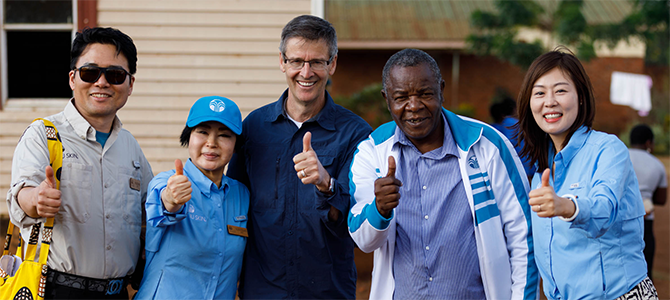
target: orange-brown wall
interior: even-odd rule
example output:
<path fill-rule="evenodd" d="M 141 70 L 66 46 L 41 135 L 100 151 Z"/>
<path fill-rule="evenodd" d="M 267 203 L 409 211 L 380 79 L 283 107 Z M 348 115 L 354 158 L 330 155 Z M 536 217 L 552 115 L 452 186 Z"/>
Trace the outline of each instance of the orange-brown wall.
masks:
<path fill-rule="evenodd" d="M 595 59 L 585 63 L 584 66 L 593 84 L 596 101 L 596 118 L 594 122 L 595 129 L 617 134 L 622 133 L 630 122 L 636 120 L 645 121 L 630 107 L 611 104 L 609 99 L 610 79 L 613 71 L 618 71 L 651 75 L 654 81 L 654 88 L 667 94 L 668 68 L 645 68 L 643 58 L 617 58 L 609 57 Z M 487 122 L 491 121 L 488 108 L 497 87 L 503 88 L 516 98 L 525 73 L 520 68 L 492 57 L 481 57 L 469 54 L 460 54 L 460 71 L 457 98 L 457 104 L 468 103 L 476 109 L 474 117 Z M 381 50 L 340 50 L 337 69 L 332 79 L 330 91 L 333 96 L 348 96 L 373 83 L 381 82 L 381 73 L 386 60 L 397 51 Z M 452 53 L 445 51 L 426 51 L 438 61 L 446 85 L 444 95 L 446 108 L 452 108 Z"/>

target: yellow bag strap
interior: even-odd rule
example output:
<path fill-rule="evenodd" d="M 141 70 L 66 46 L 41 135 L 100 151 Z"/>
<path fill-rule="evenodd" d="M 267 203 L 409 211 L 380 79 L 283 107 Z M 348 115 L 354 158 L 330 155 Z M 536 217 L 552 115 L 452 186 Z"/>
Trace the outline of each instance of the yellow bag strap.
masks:
<path fill-rule="evenodd" d="M 54 124 L 46 119 L 39 118 L 32 121 L 42 120 L 45 126 L 47 139 L 47 144 L 50 155 L 50 164 L 54 170 L 56 189 L 60 189 L 60 182 L 62 166 L 63 150 L 62 142 Z M 48 256 L 52 233 L 54 218 L 47 218 L 43 231 L 42 244 L 40 251 L 39 264 L 46 264 Z M 33 226 L 27 247 L 24 261 L 34 261 L 41 224 L 39 223 Z M 3 255 L 8 254 L 14 226 L 10 220 L 8 227 L 7 235 L 4 249 L 3 250 Z M 21 253 L 21 241 L 16 253 Z"/>

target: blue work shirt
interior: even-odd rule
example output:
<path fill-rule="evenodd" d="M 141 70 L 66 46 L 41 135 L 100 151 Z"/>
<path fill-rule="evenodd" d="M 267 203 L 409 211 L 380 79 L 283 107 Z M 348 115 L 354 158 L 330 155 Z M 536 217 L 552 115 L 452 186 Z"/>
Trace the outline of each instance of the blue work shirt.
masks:
<path fill-rule="evenodd" d="M 396 237 L 393 267 L 395 283 L 394 299 L 486 299 L 481 276 L 472 214 L 464 187 L 458 159 L 459 153 L 451 131 L 442 113 L 444 131 L 443 146 L 422 154 L 406 136 L 398 126 L 395 130 L 396 147 L 400 147 L 399 166 L 395 175 L 403 184 L 400 188 L 400 202 L 395 210 L 396 226 Z"/>
<path fill-rule="evenodd" d="M 231 161 L 228 171 L 229 176 L 247 184 L 251 193 L 249 217 L 249 238 L 245 255 L 245 264 L 239 288 L 239 297 L 245 299 L 355 299 L 356 273 L 354 262 L 353 242 L 348 232 L 346 221 L 350 207 L 349 183 L 348 175 L 352 157 L 358 143 L 369 135 L 371 128 L 364 120 L 335 103 L 327 93 L 325 106 L 316 116 L 304 122 L 300 129 L 289 119 L 283 108 L 288 94 L 287 89 L 278 101 L 262 107 L 250 113 L 243 122 L 242 146 Z M 312 132 L 312 146 L 323 166 L 335 180 L 334 194 L 330 196 L 320 192 L 313 184 L 303 184 L 296 174 L 293 157 L 303 151 L 303 137 L 307 131 Z M 333 222 L 329 221 L 328 215 L 331 205 L 341 212 L 339 219 Z"/>
<path fill-rule="evenodd" d="M 516 118 L 508 116 L 503 119 L 501 123 L 494 123 L 490 125 L 502 133 L 503 133 L 512 144 L 523 165 L 527 176 L 532 176 L 535 172 L 535 165 L 531 164 L 529 157 L 525 156 L 521 156 L 521 152 L 523 148 L 524 144 L 523 140 L 519 141 L 517 140 L 518 130 L 515 126 L 519 122 Z"/>
<path fill-rule="evenodd" d="M 246 228 L 249 199 L 248 189 L 238 181 L 223 176 L 220 188 L 202 173 L 189 159 L 184 166 L 184 175 L 188 177 L 192 187 L 191 199 L 176 213 L 167 212 L 162 203 L 160 196 L 170 177 L 175 174 L 174 170 L 159 173 L 150 183 L 146 206 L 147 215 L 146 238 L 146 266 L 140 288 L 135 299 L 235 299 L 237 285 L 242 265 L 242 259 L 247 238 L 229 233 L 228 225 Z"/>
<path fill-rule="evenodd" d="M 549 145 L 549 166 L 555 165 L 555 176 L 549 181 L 558 196 L 575 195 L 579 212 L 575 219 L 569 222 L 557 218 L 541 218 L 532 212 L 532 226 L 536 259 L 543 282 L 543 289 L 548 299 L 614 299 L 628 292 L 647 276 L 646 262 L 643 253 L 643 217 L 645 213 L 636 178 L 627 147 L 615 136 L 581 127 L 573 135 L 564 149 L 554 155 L 553 145 Z M 542 170 L 538 170 L 532 181 L 532 190 L 540 187 Z"/>

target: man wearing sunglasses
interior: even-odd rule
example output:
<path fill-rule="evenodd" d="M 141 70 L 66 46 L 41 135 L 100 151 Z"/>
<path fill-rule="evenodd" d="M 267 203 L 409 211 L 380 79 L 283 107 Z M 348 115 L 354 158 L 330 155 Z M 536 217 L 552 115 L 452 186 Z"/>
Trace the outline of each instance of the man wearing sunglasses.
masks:
<path fill-rule="evenodd" d="M 246 184 L 251 192 L 248 229 L 249 233 L 243 269 L 239 287 L 239 297 L 244 299 L 355 299 L 356 272 L 354 264 L 353 242 L 347 231 L 347 217 L 350 206 L 349 185 L 349 165 L 357 144 L 371 132 L 370 126 L 358 116 L 334 103 L 325 88 L 330 75 L 334 74 L 337 62 L 337 43 L 335 30 L 330 23 L 318 17 L 305 15 L 294 18 L 282 30 L 279 58 L 280 70 L 285 73 L 288 88 L 277 101 L 253 111 L 243 122 L 243 133 L 238 140 L 244 144 L 230 162 L 228 175 Z"/>
<path fill-rule="evenodd" d="M 140 241 L 143 203 L 145 199 L 147 186 L 154 174 L 136 140 L 122 125 L 115 113 L 125 105 L 132 91 L 135 78 L 137 51 L 130 37 L 118 30 L 111 28 L 88 28 L 77 34 L 72 44 L 69 83 L 74 95 L 62 112 L 45 118 L 57 127 L 63 146 L 63 162 L 61 170 L 53 170 L 50 165 L 45 127 L 43 121 L 35 121 L 26 129 L 15 150 L 12 166 L 12 185 L 7 198 L 11 221 L 20 226 L 23 237 L 27 237 L 32 225 L 49 217 L 55 217 L 49 256 L 45 299 L 128 299 L 127 285 L 130 276 L 136 269 L 141 250 Z M 60 191 L 54 188 L 55 177 L 61 180 Z"/>

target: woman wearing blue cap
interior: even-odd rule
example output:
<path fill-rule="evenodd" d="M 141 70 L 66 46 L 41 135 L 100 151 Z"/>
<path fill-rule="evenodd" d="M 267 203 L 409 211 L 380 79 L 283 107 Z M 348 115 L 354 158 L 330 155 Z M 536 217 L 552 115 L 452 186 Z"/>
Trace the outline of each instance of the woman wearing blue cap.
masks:
<path fill-rule="evenodd" d="M 233 155 L 237 136 L 241 134 L 241 114 L 236 104 L 227 98 L 215 96 L 201 98 L 191 107 L 186 124 L 180 138 L 181 146 L 187 146 L 190 158 L 182 167 L 181 160 L 175 160 L 175 169 L 158 174 L 150 183 L 146 203 L 147 221 L 146 244 L 146 265 L 142 282 L 135 299 L 234 299 L 238 282 L 247 235 L 247 215 L 249 204 L 249 191 L 243 184 L 224 175 L 224 169 Z"/>

